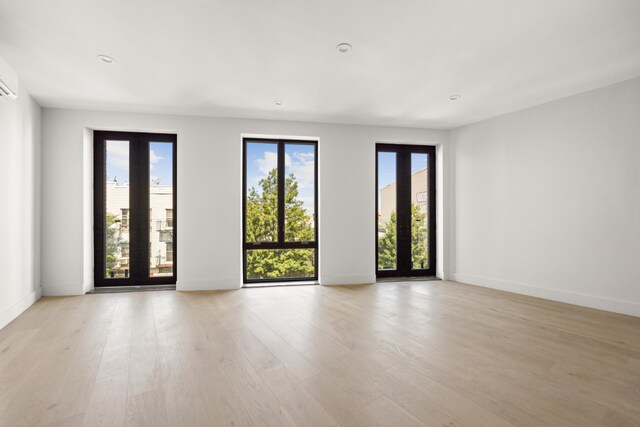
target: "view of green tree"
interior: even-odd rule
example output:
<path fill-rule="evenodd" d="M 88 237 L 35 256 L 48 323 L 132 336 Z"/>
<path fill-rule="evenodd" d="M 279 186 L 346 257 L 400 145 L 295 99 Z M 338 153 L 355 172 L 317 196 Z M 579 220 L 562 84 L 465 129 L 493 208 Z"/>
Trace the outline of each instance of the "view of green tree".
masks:
<path fill-rule="evenodd" d="M 118 249 L 123 242 L 120 224 L 120 220 L 117 215 L 107 212 L 106 215 L 106 245 L 105 249 L 106 259 L 106 277 L 112 277 L 115 273 L 114 269 L 117 265 L 117 253 Z"/>
<path fill-rule="evenodd" d="M 411 210 L 412 215 L 411 222 L 411 251 L 412 265 L 414 269 L 428 268 L 428 253 L 426 248 L 428 232 L 427 215 L 421 212 L 419 205 L 414 203 Z M 385 235 L 379 238 L 378 243 L 378 269 L 396 269 L 397 221 L 395 210 L 389 220 L 385 225 Z"/>
<path fill-rule="evenodd" d="M 258 249 L 247 251 L 247 278 L 254 279 L 308 277 L 314 276 L 314 249 Z M 260 192 L 253 187 L 248 191 L 246 203 L 246 241 L 251 242 L 276 242 L 278 233 L 277 224 L 277 170 L 273 168 L 265 178 L 259 179 Z M 285 180 L 285 241 L 312 241 L 314 237 L 313 218 L 307 212 L 303 205 L 303 201 L 299 199 L 298 183 L 294 175 L 290 174 Z"/>
<path fill-rule="evenodd" d="M 378 238 L 378 270 L 396 270 L 396 248 L 397 244 L 396 231 L 397 225 L 396 212 L 393 211 L 389 220 L 384 226 L 384 236 Z"/>

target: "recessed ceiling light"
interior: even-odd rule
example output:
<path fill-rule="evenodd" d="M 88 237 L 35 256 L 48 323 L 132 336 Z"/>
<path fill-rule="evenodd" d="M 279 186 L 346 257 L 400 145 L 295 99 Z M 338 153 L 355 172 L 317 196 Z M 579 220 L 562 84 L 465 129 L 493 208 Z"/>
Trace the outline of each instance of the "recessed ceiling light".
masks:
<path fill-rule="evenodd" d="M 352 46 L 348 43 L 341 43 L 336 46 L 337 51 L 341 53 L 346 53 L 352 50 Z"/>
<path fill-rule="evenodd" d="M 453 95 L 448 98 L 452 101 L 454 101 L 458 100 L 462 97 L 460 95 L 456 94 L 457 95 Z"/>
<path fill-rule="evenodd" d="M 105 55 L 98 55 L 97 57 L 103 62 L 109 64 L 111 64 L 115 62 L 115 61 L 112 57 Z"/>
<path fill-rule="evenodd" d="M 274 103 L 275 105 L 280 106 L 284 104 L 284 101 L 280 100 L 275 100 Z"/>

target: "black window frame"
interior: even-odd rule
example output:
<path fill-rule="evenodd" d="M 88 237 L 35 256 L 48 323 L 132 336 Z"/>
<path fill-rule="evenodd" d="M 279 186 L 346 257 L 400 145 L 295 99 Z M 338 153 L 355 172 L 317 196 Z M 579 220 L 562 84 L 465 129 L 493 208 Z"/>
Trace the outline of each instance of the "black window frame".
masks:
<path fill-rule="evenodd" d="M 93 137 L 94 218 L 94 287 L 162 285 L 175 285 L 177 281 L 177 182 L 177 134 L 107 131 L 94 130 Z M 106 219 L 106 140 L 129 141 L 129 173 L 129 260 L 130 272 L 127 278 L 107 278 L 105 274 L 106 270 L 105 235 Z M 172 143 L 173 213 L 173 275 L 169 276 L 149 277 L 150 218 L 149 147 L 150 142 Z"/>
<path fill-rule="evenodd" d="M 423 277 L 436 276 L 437 266 L 437 206 L 436 202 L 437 198 L 436 147 L 431 145 L 398 144 L 386 143 L 376 143 L 375 166 L 375 243 L 375 269 L 377 278 L 384 278 Z M 429 240 L 428 244 L 429 256 L 429 269 L 413 269 L 410 265 L 411 253 L 411 241 L 401 247 L 399 243 L 396 249 L 397 258 L 396 269 L 392 270 L 378 270 L 379 244 L 378 226 L 379 180 L 379 155 L 382 151 L 396 153 L 396 183 L 397 187 L 396 202 L 397 227 L 401 227 L 399 207 L 403 203 L 405 211 L 402 216 L 406 218 L 403 227 L 411 229 L 411 163 L 410 158 L 411 154 L 428 154 L 429 177 L 428 186 L 429 197 L 428 214 Z M 404 176 L 404 191 L 399 191 L 400 183 L 408 167 L 408 176 Z M 405 253 L 401 261 L 401 251 Z M 396 236 L 400 231 L 396 229 Z"/>
<path fill-rule="evenodd" d="M 242 166 L 243 172 L 242 233 L 243 284 L 278 283 L 317 281 L 319 273 L 319 242 L 318 179 L 318 140 L 279 139 L 244 137 L 243 142 Z M 247 186 L 247 147 L 248 143 L 267 143 L 277 145 L 278 149 L 277 169 L 278 205 L 278 237 L 277 242 L 247 242 L 246 224 Z M 286 145 L 308 145 L 314 147 L 314 242 L 285 242 L 285 185 L 286 181 L 285 166 L 285 151 Z M 247 251 L 252 250 L 263 250 L 266 249 L 278 250 L 295 249 L 314 249 L 314 275 L 309 277 L 252 279 L 247 278 Z"/>

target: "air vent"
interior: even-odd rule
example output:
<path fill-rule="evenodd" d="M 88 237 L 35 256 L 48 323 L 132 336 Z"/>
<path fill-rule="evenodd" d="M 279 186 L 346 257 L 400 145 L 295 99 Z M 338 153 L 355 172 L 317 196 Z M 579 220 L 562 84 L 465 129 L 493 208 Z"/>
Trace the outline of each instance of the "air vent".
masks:
<path fill-rule="evenodd" d="M 4 98 L 15 99 L 17 98 L 17 94 L 1 79 L 0 80 L 0 98 Z"/>
<path fill-rule="evenodd" d="M 2 57 L 0 57 L 0 100 L 5 100 L 16 99 L 18 95 L 19 87 L 19 82 L 18 77 L 16 73 Z"/>

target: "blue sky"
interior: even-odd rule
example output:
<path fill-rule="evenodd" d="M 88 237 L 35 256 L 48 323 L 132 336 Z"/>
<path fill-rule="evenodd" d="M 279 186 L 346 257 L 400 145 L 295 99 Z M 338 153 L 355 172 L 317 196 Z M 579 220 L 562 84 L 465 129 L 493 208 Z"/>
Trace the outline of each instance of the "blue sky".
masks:
<path fill-rule="evenodd" d="M 287 175 L 293 173 L 297 178 L 299 185 L 299 197 L 309 213 L 314 213 L 314 147 L 310 145 L 303 145 L 287 144 L 285 154 L 285 167 Z M 269 143 L 248 143 L 247 148 L 247 173 L 248 187 L 259 189 L 259 180 L 265 177 L 270 170 L 277 166 L 277 144 Z M 172 143 L 150 142 L 150 180 L 159 179 L 161 185 L 167 185 L 173 182 L 172 177 Z M 129 181 L 129 143 L 125 141 L 107 141 L 107 180 L 112 180 L 117 176 L 118 181 L 121 185 Z M 378 190 L 396 181 L 396 153 L 379 152 L 378 157 Z M 413 153 L 411 157 L 412 163 L 412 174 L 427 167 L 427 154 Z M 151 180 L 149 185 L 157 185 Z"/>
<path fill-rule="evenodd" d="M 378 191 L 379 191 L 388 185 L 396 181 L 396 154 L 389 152 L 378 152 Z M 422 169 L 427 167 L 427 163 L 428 155 L 421 153 L 412 153 L 411 158 L 411 172 L 412 174 Z M 379 196 L 378 198 L 379 209 L 381 201 Z"/>
<path fill-rule="evenodd" d="M 106 165 L 106 169 L 107 181 L 117 180 L 119 184 L 123 184 L 129 182 L 129 141 L 106 141 L 106 150 L 107 154 Z"/>
<path fill-rule="evenodd" d="M 298 181 L 299 198 L 303 201 L 305 208 L 309 214 L 314 214 L 314 146 L 310 145 L 305 145 L 287 144 L 285 147 L 285 172 L 287 176 L 293 173 Z M 266 177 L 269 171 L 277 167 L 277 145 L 272 143 L 248 143 L 246 148 L 247 174 L 247 188 L 253 187 L 257 190 L 260 190 L 259 183 L 260 179 Z"/>
<path fill-rule="evenodd" d="M 159 180 L 160 185 L 170 185 L 173 183 L 172 168 L 172 143 L 150 142 L 150 181 L 150 185 L 158 185 L 151 180 Z M 115 177 L 120 185 L 129 182 L 129 142 L 125 141 L 107 141 L 107 153 L 106 170 L 107 180 L 113 181 Z"/>
<path fill-rule="evenodd" d="M 150 142 L 150 180 L 159 180 L 159 185 L 172 185 L 173 183 L 172 163 L 173 163 L 172 143 L 168 143 Z M 156 185 L 156 182 L 150 182 L 150 185 Z"/>

